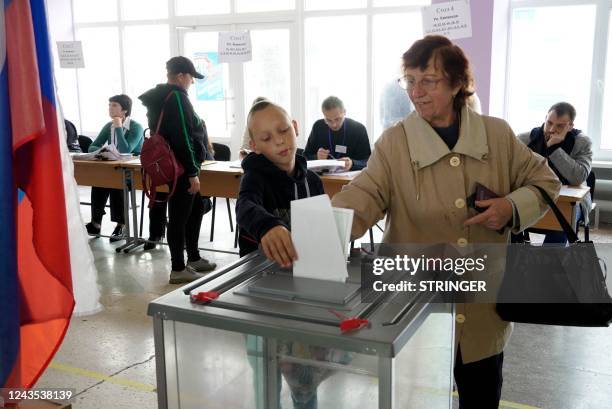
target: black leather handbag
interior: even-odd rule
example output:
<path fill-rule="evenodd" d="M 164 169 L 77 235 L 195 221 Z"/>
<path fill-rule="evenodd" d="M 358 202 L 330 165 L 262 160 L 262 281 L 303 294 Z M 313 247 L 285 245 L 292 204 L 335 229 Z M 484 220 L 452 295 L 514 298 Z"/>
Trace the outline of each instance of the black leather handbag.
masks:
<path fill-rule="evenodd" d="M 515 322 L 567 326 L 602 327 L 608 326 L 612 320 L 612 301 L 606 285 L 605 263 L 598 257 L 593 241 L 581 242 L 558 208 L 544 190 L 536 186 L 555 215 L 568 238 L 569 246 L 532 245 L 528 243 L 510 244 L 506 256 L 506 270 L 498 293 L 496 309 L 502 319 Z"/>

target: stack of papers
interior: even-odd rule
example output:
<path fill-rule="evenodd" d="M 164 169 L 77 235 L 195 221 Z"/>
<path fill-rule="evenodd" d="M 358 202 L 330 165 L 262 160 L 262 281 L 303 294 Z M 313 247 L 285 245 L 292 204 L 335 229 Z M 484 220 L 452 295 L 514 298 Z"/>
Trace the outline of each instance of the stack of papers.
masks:
<path fill-rule="evenodd" d="M 330 173 L 339 172 L 344 170 L 345 162 L 338 160 L 333 159 L 329 160 L 311 160 L 307 161 L 307 168 L 315 172 L 326 172 Z"/>
<path fill-rule="evenodd" d="M 326 194 L 305 199 L 291 201 L 291 232 L 294 245 L 298 255 L 298 260 L 293 263 L 293 276 L 298 277 L 343 282 L 349 277 L 346 263 L 353 217 L 353 209 L 346 209 L 332 208 L 330 199 Z"/>
<path fill-rule="evenodd" d="M 71 155 L 73 159 L 84 160 L 107 160 L 112 161 L 127 160 L 131 160 L 134 156 L 130 153 L 120 153 L 117 149 L 115 145 L 106 145 L 101 148 L 93 152 L 85 153 L 77 153 Z"/>

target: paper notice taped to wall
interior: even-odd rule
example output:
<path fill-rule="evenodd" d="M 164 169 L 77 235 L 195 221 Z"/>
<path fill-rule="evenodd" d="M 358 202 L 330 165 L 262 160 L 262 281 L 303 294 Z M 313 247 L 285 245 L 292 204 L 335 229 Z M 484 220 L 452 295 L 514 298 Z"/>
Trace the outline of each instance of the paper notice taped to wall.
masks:
<path fill-rule="evenodd" d="M 218 51 L 218 60 L 220 63 L 227 62 L 244 62 L 252 60 L 252 51 L 250 33 L 249 31 L 239 31 L 237 32 L 219 32 Z"/>
<path fill-rule="evenodd" d="M 81 41 L 57 41 L 58 52 L 58 56 L 61 68 L 85 68 Z"/>
<path fill-rule="evenodd" d="M 470 2 L 467 0 L 460 0 L 451 2 L 439 3 L 426 7 L 422 7 L 423 31 L 424 35 L 434 34 L 438 35 L 442 35 L 450 39 L 456 39 L 472 37 L 471 12 Z"/>

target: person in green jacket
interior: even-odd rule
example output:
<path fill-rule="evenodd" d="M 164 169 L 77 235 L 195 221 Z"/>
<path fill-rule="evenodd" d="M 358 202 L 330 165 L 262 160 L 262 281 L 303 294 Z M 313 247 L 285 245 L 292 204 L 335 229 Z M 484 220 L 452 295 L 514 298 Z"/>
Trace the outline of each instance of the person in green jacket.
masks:
<path fill-rule="evenodd" d="M 89 152 L 93 152 L 106 145 L 114 145 L 120 153 L 140 154 L 144 136 L 143 129 L 141 125 L 130 117 L 132 105 L 132 101 L 130 97 L 124 94 L 109 97 L 109 115 L 112 119 L 102 129 L 97 137 L 89 147 Z M 110 196 L 111 220 L 117 224 L 110 238 L 111 243 L 123 239 L 125 221 L 123 193 L 122 189 L 114 189 L 98 187 L 92 187 L 91 196 L 91 222 L 86 224 L 86 229 L 90 235 L 98 235 L 101 230 L 101 224 L 106 204 Z"/>

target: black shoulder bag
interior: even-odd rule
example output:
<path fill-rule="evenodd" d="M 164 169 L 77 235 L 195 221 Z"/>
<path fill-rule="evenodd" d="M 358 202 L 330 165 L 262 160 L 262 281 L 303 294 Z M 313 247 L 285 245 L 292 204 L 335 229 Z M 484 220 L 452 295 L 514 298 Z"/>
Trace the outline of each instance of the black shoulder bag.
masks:
<path fill-rule="evenodd" d="M 602 327 L 608 326 L 612 320 L 612 299 L 608 292 L 606 284 L 605 263 L 598 257 L 593 242 L 581 242 L 553 201 L 542 188 L 535 186 L 552 210 L 568 238 L 569 246 L 535 246 L 528 243 L 510 244 L 506 257 L 506 268 L 498 295 L 496 309 L 501 318 L 507 321 L 526 323 L 567 326 Z"/>

